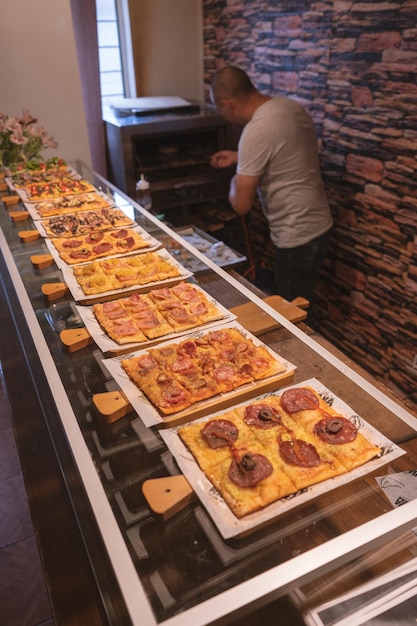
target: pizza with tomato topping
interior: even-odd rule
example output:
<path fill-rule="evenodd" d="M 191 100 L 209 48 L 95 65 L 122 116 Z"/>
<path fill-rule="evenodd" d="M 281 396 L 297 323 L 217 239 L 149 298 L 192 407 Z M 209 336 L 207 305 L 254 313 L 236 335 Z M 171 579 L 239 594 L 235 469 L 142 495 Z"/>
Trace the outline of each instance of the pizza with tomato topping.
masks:
<path fill-rule="evenodd" d="M 70 213 L 75 213 L 93 210 L 107 209 L 112 206 L 111 202 L 103 196 L 98 193 L 92 193 L 64 196 L 38 201 L 28 206 L 28 209 L 34 219 L 40 219 L 55 216 L 61 216 Z"/>
<path fill-rule="evenodd" d="M 121 209 L 109 207 L 90 211 L 75 213 L 65 213 L 60 215 L 56 215 L 40 221 L 40 226 L 46 236 L 51 238 L 80 236 L 87 235 L 92 232 L 102 230 L 107 230 L 119 228 L 133 227 L 137 224 L 125 214 Z"/>
<path fill-rule="evenodd" d="M 121 360 L 122 367 L 134 383 L 147 397 L 155 408 L 164 416 L 174 414 L 199 402 L 234 390 L 244 385 L 285 371 L 286 366 L 271 353 L 237 328 L 225 328 L 199 333 L 195 336 L 190 336 L 178 342 L 165 343 L 155 348 L 150 348 L 145 352 L 160 368 L 150 371 L 142 366 L 142 354 Z M 219 341 L 227 347 L 227 351 L 219 348 Z"/>
<path fill-rule="evenodd" d="M 39 183 L 42 184 L 59 182 L 64 179 L 72 179 L 79 178 L 77 174 L 72 170 L 66 166 L 66 168 L 38 170 L 33 171 L 29 170 L 23 170 L 12 175 L 12 183 L 16 189 L 22 189 L 29 192 L 31 185 Z"/>
<path fill-rule="evenodd" d="M 187 330 L 217 320 L 221 320 L 224 316 L 224 312 L 207 296 L 203 290 L 183 281 L 172 287 L 165 287 L 142 294 L 136 294 L 108 302 L 94 304 L 92 310 L 96 319 L 101 327 L 109 337 L 119 344 L 134 342 L 142 342 Z"/>
<path fill-rule="evenodd" d="M 16 163 L 9 166 L 10 173 L 12 178 L 17 174 L 24 172 L 36 172 L 59 171 L 64 171 L 68 169 L 68 165 L 63 158 L 55 156 L 42 161 L 33 160 L 25 162 Z"/>
<path fill-rule="evenodd" d="M 25 188 L 25 193 L 29 202 L 62 196 L 80 194 L 95 191 L 95 187 L 90 183 L 83 179 L 79 179 L 68 177 L 62 177 L 58 180 L 49 182 L 39 182 L 31 184 Z"/>
<path fill-rule="evenodd" d="M 345 474 L 366 463 L 381 453 L 381 448 L 369 441 L 360 431 L 358 425 L 329 406 L 312 387 L 296 387 L 284 391 L 281 395 L 269 395 L 250 402 L 209 419 L 188 424 L 178 428 L 178 435 L 191 452 L 199 466 L 238 518 L 242 517 L 261 509 L 278 500 L 325 480 Z"/>
<path fill-rule="evenodd" d="M 81 236 L 62 238 L 52 238 L 50 241 L 58 253 L 60 258 L 69 265 L 92 261 L 102 257 L 118 255 L 133 251 L 150 247 L 150 241 L 141 234 L 137 229 L 126 228 L 105 231 L 101 230 L 94 230 L 85 236 Z"/>

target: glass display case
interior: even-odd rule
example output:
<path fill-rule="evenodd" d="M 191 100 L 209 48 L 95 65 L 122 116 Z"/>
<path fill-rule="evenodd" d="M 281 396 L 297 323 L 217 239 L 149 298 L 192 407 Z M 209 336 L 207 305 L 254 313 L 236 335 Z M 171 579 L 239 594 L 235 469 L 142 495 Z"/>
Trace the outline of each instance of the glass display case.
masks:
<path fill-rule="evenodd" d="M 415 500 L 393 509 L 375 478 L 416 469 L 417 450 L 416 419 L 397 399 L 324 344 L 318 335 L 305 325 L 295 325 L 269 305 L 258 290 L 231 269 L 221 267 L 155 217 L 148 214 L 120 190 L 79 162 L 75 168 L 147 232 L 159 231 L 161 242 L 167 237 L 196 260 L 187 281 L 198 286 L 228 310 L 247 303 L 256 304 L 259 315 L 266 314 L 276 320 L 257 339 L 294 367 L 291 377 L 275 384 L 277 388 L 310 381 L 336 402 L 341 402 L 354 416 L 365 421 L 385 443 L 383 457 L 341 480 L 332 479 L 287 498 L 284 505 L 267 507 L 260 518 L 249 523 L 237 521 L 232 532 L 225 532 L 217 520 L 216 501 L 207 503 L 207 494 L 195 488 L 166 515 L 154 511 L 143 491 L 143 484 L 157 479 L 181 477 L 183 472 L 176 450 L 171 449 L 169 434 L 177 427 L 164 421 L 147 427 L 104 362 L 115 355 L 105 354 L 91 338 L 69 349 L 62 341 L 62 330 L 84 330 L 84 324 L 70 290 L 66 289 L 55 299 L 44 295 L 44 285 L 63 285 L 63 271 L 54 263 L 40 263 L 50 253 L 42 237 L 23 237 L 22 233 L 31 233 L 36 229 L 23 204 L 1 207 L 0 215 L 3 288 L 8 305 L 7 316 L 11 318 L 20 337 L 21 359 L 26 363 L 40 403 L 45 437 L 49 439 L 61 473 L 66 496 L 72 510 L 102 608 L 102 617 L 112 623 L 191 625 L 226 622 L 316 580 L 396 538 L 416 526 L 417 506 Z M 121 394 L 121 412 L 102 412 L 95 401 L 102 394 Z M 17 436 L 31 438 L 34 425 L 25 415 L 25 435 L 17 424 Z M 395 562 L 411 558 L 408 548 L 394 555 Z M 31 504 L 36 509 L 47 505 L 33 494 Z M 40 549 L 49 539 L 40 533 Z M 259 397 L 256 387 L 247 397 Z M 4 361 L 5 369 L 12 358 L 10 354 Z"/>

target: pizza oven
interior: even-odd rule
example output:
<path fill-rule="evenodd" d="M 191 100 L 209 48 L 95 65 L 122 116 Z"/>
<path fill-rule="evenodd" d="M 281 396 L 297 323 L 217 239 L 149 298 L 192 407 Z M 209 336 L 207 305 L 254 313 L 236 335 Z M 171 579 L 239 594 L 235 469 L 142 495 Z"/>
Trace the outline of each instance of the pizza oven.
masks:
<path fill-rule="evenodd" d="M 190 207 L 207 201 L 226 199 L 228 194 L 231 171 L 214 170 L 209 163 L 211 155 L 218 150 L 232 147 L 233 143 L 231 128 L 212 106 L 202 104 L 189 110 L 141 115 L 120 116 L 109 110 L 104 117 L 106 130 L 109 158 L 110 180 L 134 199 L 136 182 L 142 173 L 150 183 L 153 206 L 156 210 L 174 215 L 180 211 L 185 224 Z"/>

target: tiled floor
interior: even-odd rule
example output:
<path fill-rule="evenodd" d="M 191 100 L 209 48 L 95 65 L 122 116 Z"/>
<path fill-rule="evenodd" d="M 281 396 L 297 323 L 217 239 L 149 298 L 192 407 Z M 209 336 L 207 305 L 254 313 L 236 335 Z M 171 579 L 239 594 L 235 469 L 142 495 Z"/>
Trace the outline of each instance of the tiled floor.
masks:
<path fill-rule="evenodd" d="M 31 520 L 15 442 L 8 403 L 0 363 L 0 625 L 5 626 L 52 626 L 51 609 L 42 570 Z"/>

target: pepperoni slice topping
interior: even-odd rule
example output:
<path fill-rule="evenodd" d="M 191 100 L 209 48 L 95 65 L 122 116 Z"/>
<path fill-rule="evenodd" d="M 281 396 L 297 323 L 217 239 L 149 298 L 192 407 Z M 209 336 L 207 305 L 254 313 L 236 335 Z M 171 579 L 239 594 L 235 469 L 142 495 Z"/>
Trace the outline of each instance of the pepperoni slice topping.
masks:
<path fill-rule="evenodd" d="M 253 404 L 255 405 L 250 405 L 245 408 L 244 416 L 244 420 L 248 425 L 255 426 L 262 429 L 269 429 L 277 426 L 281 424 L 281 418 L 277 410 L 266 404 Z"/>
<path fill-rule="evenodd" d="M 71 239 L 73 240 L 68 240 L 63 243 L 63 247 L 66 248 L 76 248 L 80 247 L 83 243 L 81 240 L 77 240 Z"/>
<path fill-rule="evenodd" d="M 236 372 L 235 368 L 231 365 L 226 364 L 216 367 L 213 371 L 213 375 L 217 382 L 220 383 L 224 382 L 226 383 L 233 380 L 235 378 Z"/>
<path fill-rule="evenodd" d="M 240 487 L 249 488 L 256 486 L 260 481 L 271 475 L 273 471 L 273 467 L 269 460 L 264 455 L 256 453 L 245 453 L 238 462 L 235 458 L 230 465 L 228 474 L 231 481 Z"/>
<path fill-rule="evenodd" d="M 299 439 L 292 439 L 294 440 L 282 441 L 279 444 L 279 452 L 284 461 L 290 464 L 302 467 L 315 467 L 319 465 L 321 461 L 320 457 L 315 447 L 311 444 Z"/>
<path fill-rule="evenodd" d="M 354 441 L 357 435 L 357 429 L 355 425 L 346 418 L 339 416 L 335 417 L 327 416 L 314 425 L 314 432 L 323 442 L 334 444 L 342 444 Z"/>
<path fill-rule="evenodd" d="M 176 406 L 174 405 L 181 404 L 186 398 L 186 391 L 173 384 L 168 386 L 163 389 L 162 394 L 163 401 L 171 406 Z"/>
<path fill-rule="evenodd" d="M 173 362 L 171 366 L 172 371 L 176 373 L 184 375 L 191 374 L 196 371 L 197 367 L 195 362 L 191 359 L 186 357 L 183 357 Z"/>
<path fill-rule="evenodd" d="M 123 239 L 127 237 L 128 233 L 128 230 L 126 229 L 120 229 L 120 230 L 112 232 L 111 235 L 111 236 L 115 238 L 119 238 Z"/>
<path fill-rule="evenodd" d="M 303 410 L 315 410 L 319 405 L 319 401 L 314 392 L 307 388 L 293 388 L 283 392 L 281 396 L 281 407 L 289 414 L 291 414 Z"/>
<path fill-rule="evenodd" d="M 109 251 L 113 248 L 112 244 L 111 244 L 107 242 L 103 242 L 93 247 L 93 250 L 94 254 L 103 254 Z"/>
<path fill-rule="evenodd" d="M 151 370 L 158 366 L 158 364 L 157 360 L 152 357 L 152 356 L 145 354 L 138 359 L 137 366 L 139 371 L 142 372 L 146 372 Z"/>
<path fill-rule="evenodd" d="M 226 446 L 235 442 L 238 437 L 238 428 L 231 421 L 223 419 L 217 419 L 207 422 L 201 431 L 201 434 L 206 443 L 213 449 Z"/>
<path fill-rule="evenodd" d="M 189 356 L 193 356 L 196 352 L 197 351 L 196 344 L 191 340 L 187 341 L 185 341 L 181 343 L 178 349 L 178 353 L 181 354 L 185 354 Z"/>

